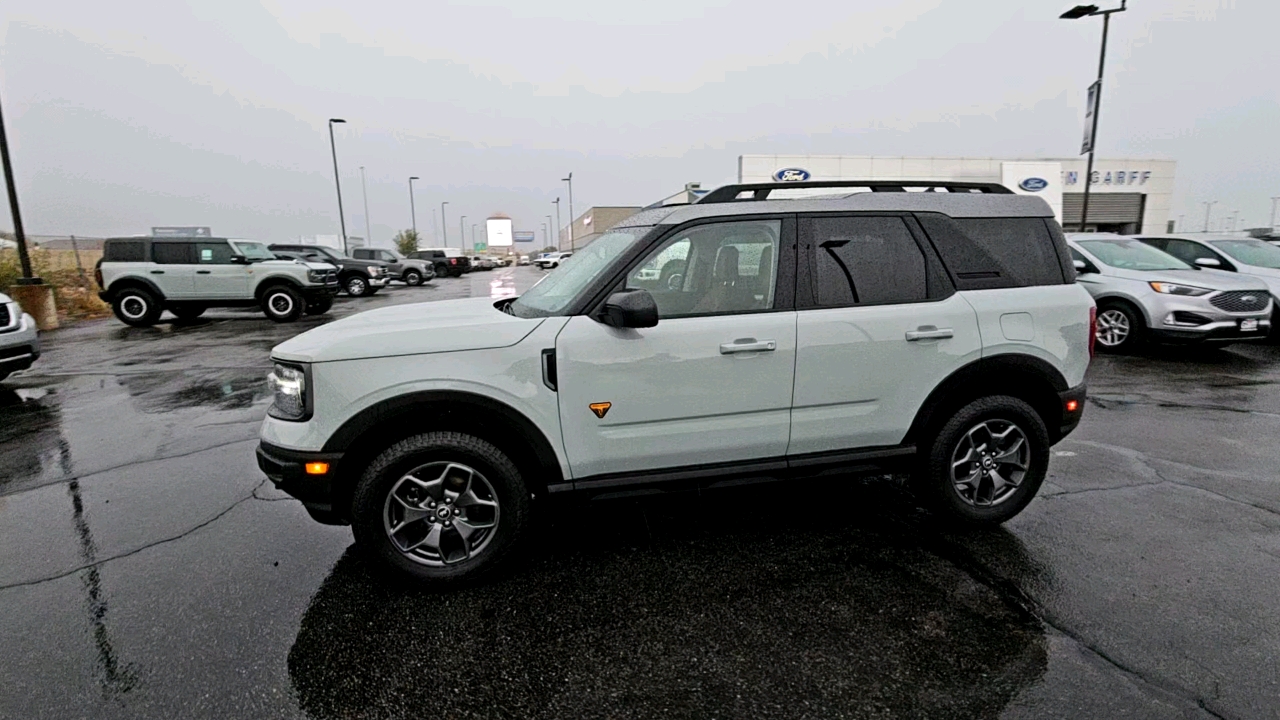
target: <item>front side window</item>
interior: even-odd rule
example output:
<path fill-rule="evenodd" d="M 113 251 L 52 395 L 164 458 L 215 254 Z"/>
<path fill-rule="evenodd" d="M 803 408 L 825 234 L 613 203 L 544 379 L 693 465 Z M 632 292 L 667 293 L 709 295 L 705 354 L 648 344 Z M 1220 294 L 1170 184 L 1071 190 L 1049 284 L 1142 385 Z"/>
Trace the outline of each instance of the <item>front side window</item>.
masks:
<path fill-rule="evenodd" d="M 508 309 L 514 315 L 527 318 L 553 316 L 564 312 L 578 295 L 602 272 L 638 240 L 648 234 L 652 227 L 635 227 L 611 230 L 592 242 L 584 250 L 579 251 L 572 263 L 567 263 L 545 276 L 535 285 L 511 303 Z"/>
<path fill-rule="evenodd" d="M 1109 239 L 1105 240 L 1080 240 L 1079 244 L 1102 263 L 1109 266 L 1122 269 L 1146 271 L 1151 270 L 1177 270 L 1192 269 L 1191 266 L 1170 254 L 1161 251 L 1135 239 Z"/>
<path fill-rule="evenodd" d="M 1280 269 L 1280 248 L 1260 240 L 1252 239 L 1234 239 L 1228 240 L 1212 241 L 1212 245 L 1232 258 L 1244 264 L 1268 268 Z"/>
<path fill-rule="evenodd" d="M 275 259 L 274 253 L 264 244 L 257 242 L 233 241 L 232 244 L 239 254 L 252 261 L 270 260 Z"/>
<path fill-rule="evenodd" d="M 199 264 L 230 264 L 232 255 L 235 254 L 231 246 L 225 242 L 213 242 L 209 243 L 198 243 L 196 247 Z"/>
<path fill-rule="evenodd" d="M 1223 260 L 1215 252 L 1197 243 L 1184 240 L 1172 239 L 1167 239 L 1162 249 L 1167 253 L 1190 265 L 1195 265 L 1195 260 L 1202 259 Z"/>
<path fill-rule="evenodd" d="M 926 264 L 924 256 L 903 220 L 897 217 L 833 217 L 804 219 L 800 230 L 809 237 L 812 245 L 811 269 L 817 306 L 824 307 L 918 302 L 928 298 Z"/>
<path fill-rule="evenodd" d="M 759 220 L 720 223 L 694 226 L 669 238 L 628 274 L 626 285 L 627 289 L 645 289 L 654 297 L 661 318 L 674 318 L 683 316 L 754 312 L 773 309 L 781 228 L 781 220 Z"/>

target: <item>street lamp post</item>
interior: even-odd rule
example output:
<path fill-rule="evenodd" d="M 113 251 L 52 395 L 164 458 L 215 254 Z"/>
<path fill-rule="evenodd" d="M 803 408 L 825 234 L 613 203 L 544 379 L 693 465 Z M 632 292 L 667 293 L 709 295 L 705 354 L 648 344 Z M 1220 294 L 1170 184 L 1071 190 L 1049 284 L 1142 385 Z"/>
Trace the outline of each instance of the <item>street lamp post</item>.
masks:
<path fill-rule="evenodd" d="M 447 239 L 447 235 L 446 212 L 445 207 L 449 202 L 444 200 L 441 204 L 441 220 L 440 225 L 442 233 L 442 247 L 447 248 L 448 246 Z"/>
<path fill-rule="evenodd" d="M 360 166 L 362 185 L 363 204 L 366 228 L 366 242 L 372 247 L 371 225 L 369 215 L 367 199 L 367 186 L 364 166 Z"/>
<path fill-rule="evenodd" d="M 476 245 L 476 232 L 477 224 L 472 223 L 472 233 L 473 249 Z"/>
<path fill-rule="evenodd" d="M 558 196 L 553 203 L 556 207 L 556 224 L 555 228 L 557 237 L 555 246 L 557 250 L 561 250 L 559 235 L 560 230 L 562 226 L 561 224 L 560 207 L 560 199 Z"/>
<path fill-rule="evenodd" d="M 1230 229 L 1233 233 L 1236 230 L 1239 211 L 1238 209 L 1232 211 L 1232 216 L 1230 225 Z"/>
<path fill-rule="evenodd" d="M 1209 232 L 1210 220 L 1211 206 L 1219 201 L 1213 200 L 1211 201 L 1205 201 L 1204 203 L 1206 207 L 1206 212 L 1204 228 L 1204 232 Z"/>
<path fill-rule="evenodd" d="M 460 246 L 465 252 L 465 222 L 466 216 L 462 215 L 459 220 L 460 224 Z M 472 249 L 474 252 L 474 244 Z"/>
<path fill-rule="evenodd" d="M 1084 231 L 1087 224 L 1094 158 L 1094 150 L 1096 146 L 1097 130 L 1100 113 L 1103 74 L 1110 16 L 1115 13 L 1125 11 L 1126 0 L 1121 0 L 1121 7 L 1100 11 L 1097 5 L 1078 5 L 1062 14 L 1059 19 L 1075 19 L 1100 15 L 1104 17 L 1101 46 L 1096 87 L 1096 95 L 1092 108 L 1092 121 L 1089 138 L 1088 156 L 1079 230 Z"/>
<path fill-rule="evenodd" d="M 417 234 L 416 227 L 416 213 L 414 196 L 413 181 L 420 179 L 418 176 L 410 176 L 408 180 L 409 188 L 409 196 L 411 207 L 411 226 L 415 235 Z"/>
<path fill-rule="evenodd" d="M 1276 229 L 1277 207 L 1277 203 L 1280 202 L 1280 196 L 1270 197 L 1272 204 L 1271 220 L 1270 225 L 1273 231 Z"/>
<path fill-rule="evenodd" d="M 574 218 L 572 192 L 572 172 L 570 172 L 567 177 L 562 180 L 568 183 L 568 201 L 571 220 L 570 227 L 571 252 L 574 251 L 575 238 L 574 237 Z"/>
<path fill-rule="evenodd" d="M 32 269 L 27 247 L 24 229 L 22 224 L 14 176 L 2 114 L 0 114 L 0 159 L 3 165 L 3 171 L 7 187 L 8 197 L 22 274 L 22 278 L 18 279 L 17 284 L 24 285 L 42 285 L 44 280 L 35 276 Z"/>
<path fill-rule="evenodd" d="M 549 214 L 545 216 L 547 220 L 546 226 L 547 230 L 544 245 L 543 247 L 547 247 L 550 243 L 549 244 L 550 236 L 550 232 L 553 226 L 552 216 Z M 557 243 L 557 250 L 558 248 L 558 241 Z"/>
<path fill-rule="evenodd" d="M 347 238 L 339 177 L 338 163 L 336 157 L 336 146 L 334 138 L 333 127 L 334 124 L 346 124 L 345 119 L 337 118 L 330 118 L 328 121 L 328 126 L 331 142 L 331 149 L 333 161 L 340 219 L 340 225 L 342 236 L 342 245 L 344 255 L 348 253 Z"/>
<path fill-rule="evenodd" d="M 544 237 L 544 248 L 549 242 L 549 223 L 542 223 L 542 229 Z M 547 216 L 549 220 L 551 216 Z"/>

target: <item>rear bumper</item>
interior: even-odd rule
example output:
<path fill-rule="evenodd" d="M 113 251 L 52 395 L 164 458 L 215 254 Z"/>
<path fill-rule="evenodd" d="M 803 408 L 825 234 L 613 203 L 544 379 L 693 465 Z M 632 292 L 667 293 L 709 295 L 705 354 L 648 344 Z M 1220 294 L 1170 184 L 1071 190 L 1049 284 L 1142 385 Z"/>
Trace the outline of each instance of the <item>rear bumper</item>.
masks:
<path fill-rule="evenodd" d="M 256 451 L 258 466 L 267 477 L 281 490 L 301 501 L 314 516 L 318 513 L 328 515 L 333 513 L 333 479 L 336 475 L 343 454 L 292 450 L 261 441 Z M 307 474 L 306 464 L 319 462 L 328 463 L 328 471 L 323 474 Z"/>
<path fill-rule="evenodd" d="M 1087 395 L 1087 387 L 1084 382 L 1079 385 L 1059 393 L 1060 402 L 1059 406 L 1061 413 L 1056 436 L 1051 439 L 1056 443 L 1076 429 L 1082 418 Z M 1069 409 L 1074 401 L 1074 410 Z"/>

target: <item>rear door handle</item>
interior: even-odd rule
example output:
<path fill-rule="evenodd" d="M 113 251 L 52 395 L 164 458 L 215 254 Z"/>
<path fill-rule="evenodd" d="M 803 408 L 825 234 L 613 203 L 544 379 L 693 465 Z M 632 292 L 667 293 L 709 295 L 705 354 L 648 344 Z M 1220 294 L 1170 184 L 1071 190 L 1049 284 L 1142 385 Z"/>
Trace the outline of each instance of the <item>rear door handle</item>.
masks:
<path fill-rule="evenodd" d="M 198 270 L 197 269 L 196 274 L 200 274 L 205 275 L 211 274 L 211 271 L 205 270 Z"/>
<path fill-rule="evenodd" d="M 721 344 L 719 350 L 721 354 L 731 354 L 753 352 L 762 352 L 775 351 L 777 347 L 776 341 L 772 340 L 767 340 L 757 341 L 753 338 L 742 338 L 731 343 Z"/>
<path fill-rule="evenodd" d="M 919 327 L 915 330 L 906 332 L 905 337 L 907 341 L 917 341 L 931 339 L 945 339 L 954 337 L 954 332 L 952 328 L 938 328 L 935 326 L 929 325 Z"/>

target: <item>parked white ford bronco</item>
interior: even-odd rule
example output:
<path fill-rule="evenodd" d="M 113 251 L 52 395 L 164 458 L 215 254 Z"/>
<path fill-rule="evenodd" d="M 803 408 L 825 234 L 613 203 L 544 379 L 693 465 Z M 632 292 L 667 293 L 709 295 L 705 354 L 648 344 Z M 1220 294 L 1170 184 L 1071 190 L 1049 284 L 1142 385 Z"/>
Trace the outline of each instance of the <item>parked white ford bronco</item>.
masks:
<path fill-rule="evenodd" d="M 95 271 L 101 299 L 110 304 L 118 319 L 134 327 L 147 327 L 156 323 L 165 309 L 181 320 L 195 319 L 211 307 L 260 307 L 269 319 L 279 322 L 292 322 L 303 314 L 324 314 L 331 308 L 334 296 L 339 292 L 337 269 L 330 264 L 278 259 L 263 243 L 247 240 L 201 237 L 129 237 L 104 240 L 103 256 Z"/>
<path fill-rule="evenodd" d="M 683 488 L 755 478 L 789 479 L 852 471 L 909 472 L 918 495 L 943 518 L 970 523 L 1002 523 L 1028 505 L 1045 477 L 1051 446 L 1077 426 L 1083 410 L 1085 373 L 1093 351 L 1095 303 L 1079 284 L 1060 228 L 1045 201 L 989 184 L 937 183 L 925 193 L 920 183 L 792 183 L 721 187 L 692 205 L 643 210 L 578 251 L 574 259 L 514 300 L 481 298 L 375 309 L 308 331 L 273 349 L 272 402 L 257 453 L 260 468 L 323 523 L 351 523 L 357 543 L 388 566 L 425 583 L 443 583 L 491 573 L 520 545 L 535 504 L 551 493 L 614 493 L 623 488 Z M 836 196 L 773 200 L 779 188 L 828 189 L 846 187 Z"/>

